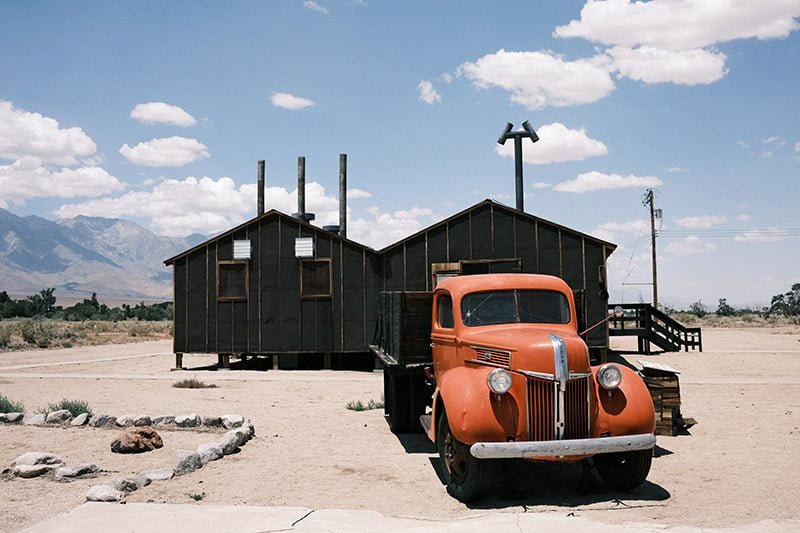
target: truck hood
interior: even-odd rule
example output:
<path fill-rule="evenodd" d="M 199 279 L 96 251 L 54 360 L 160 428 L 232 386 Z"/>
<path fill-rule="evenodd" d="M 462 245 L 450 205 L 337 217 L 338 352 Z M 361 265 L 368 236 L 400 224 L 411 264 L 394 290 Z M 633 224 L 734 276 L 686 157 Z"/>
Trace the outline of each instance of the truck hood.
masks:
<path fill-rule="evenodd" d="M 555 375 L 556 359 L 554 344 L 551 335 L 562 339 L 566 348 L 570 373 L 586 373 L 590 371 L 588 348 L 581 338 L 573 331 L 568 328 L 551 325 L 527 324 L 512 324 L 476 328 L 460 338 L 464 346 L 481 347 L 512 352 L 510 368 L 516 370 L 525 370 Z"/>

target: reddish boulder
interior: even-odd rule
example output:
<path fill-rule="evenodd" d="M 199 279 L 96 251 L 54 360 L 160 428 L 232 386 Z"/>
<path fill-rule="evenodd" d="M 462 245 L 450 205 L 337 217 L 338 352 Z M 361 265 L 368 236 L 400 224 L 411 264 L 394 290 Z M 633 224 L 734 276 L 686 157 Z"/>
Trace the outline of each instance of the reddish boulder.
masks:
<path fill-rule="evenodd" d="M 117 438 L 111 444 L 111 451 L 115 453 L 141 453 L 163 447 L 163 442 L 158 433 L 148 426 L 129 428 L 121 432 Z"/>

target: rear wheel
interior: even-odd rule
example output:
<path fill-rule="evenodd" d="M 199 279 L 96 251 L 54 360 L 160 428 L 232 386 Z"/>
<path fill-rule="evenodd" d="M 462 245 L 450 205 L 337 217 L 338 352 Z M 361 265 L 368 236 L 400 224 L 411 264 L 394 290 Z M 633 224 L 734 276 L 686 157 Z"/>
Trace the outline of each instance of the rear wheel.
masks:
<path fill-rule="evenodd" d="M 645 481 L 651 466 L 653 453 L 652 449 L 596 455 L 593 460 L 599 474 L 606 485 L 613 489 L 626 491 L 637 487 Z"/>
<path fill-rule="evenodd" d="M 468 502 L 477 499 L 485 494 L 496 486 L 499 471 L 496 461 L 490 460 L 480 460 L 471 455 L 469 445 L 462 443 L 455 438 L 450 429 L 446 414 L 443 414 L 439 421 L 437 435 L 437 446 L 439 453 L 441 470 L 448 493 L 459 501 Z"/>

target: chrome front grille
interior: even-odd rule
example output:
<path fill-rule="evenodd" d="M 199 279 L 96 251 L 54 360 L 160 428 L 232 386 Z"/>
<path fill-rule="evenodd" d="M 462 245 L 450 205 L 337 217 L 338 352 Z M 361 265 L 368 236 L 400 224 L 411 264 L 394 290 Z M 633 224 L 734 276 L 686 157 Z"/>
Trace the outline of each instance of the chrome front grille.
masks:
<path fill-rule="evenodd" d="M 527 378 L 529 440 L 538 441 L 589 438 L 589 377 L 581 377 L 566 381 L 563 400 L 564 411 L 563 416 L 559 416 L 559 392 L 560 382 L 556 381 L 536 378 Z"/>

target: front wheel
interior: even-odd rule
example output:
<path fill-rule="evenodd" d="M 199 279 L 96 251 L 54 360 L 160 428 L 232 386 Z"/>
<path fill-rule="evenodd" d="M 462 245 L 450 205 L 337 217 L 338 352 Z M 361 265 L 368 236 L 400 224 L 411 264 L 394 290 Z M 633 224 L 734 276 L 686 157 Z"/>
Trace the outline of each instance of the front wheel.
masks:
<path fill-rule="evenodd" d="M 479 498 L 496 486 L 498 473 L 497 463 L 492 460 L 480 460 L 471 455 L 470 446 L 458 441 L 452 433 L 445 413 L 440 418 L 437 431 L 437 443 L 443 480 L 450 495 L 462 502 L 468 502 Z"/>
<path fill-rule="evenodd" d="M 643 483 L 647 477 L 652 463 L 653 449 L 595 455 L 593 461 L 602 480 L 612 489 L 626 491 L 637 487 Z"/>

